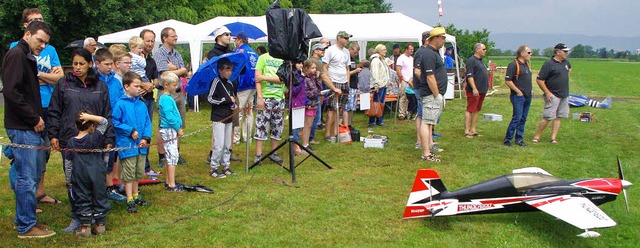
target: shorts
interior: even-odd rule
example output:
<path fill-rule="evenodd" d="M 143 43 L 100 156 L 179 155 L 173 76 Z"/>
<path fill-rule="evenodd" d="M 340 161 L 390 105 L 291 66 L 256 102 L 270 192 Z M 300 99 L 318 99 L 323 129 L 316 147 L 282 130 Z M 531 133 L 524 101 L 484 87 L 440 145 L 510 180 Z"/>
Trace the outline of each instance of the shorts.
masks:
<path fill-rule="evenodd" d="M 342 93 L 338 98 L 338 108 L 343 109 L 345 109 L 348 100 L 349 94 L 345 93 L 350 91 L 350 89 L 348 83 L 337 83 L 333 82 L 334 86 L 342 91 Z M 327 98 L 327 109 L 330 111 L 337 111 L 334 100 L 336 96 L 334 93 Z"/>
<path fill-rule="evenodd" d="M 472 113 L 478 112 L 482 109 L 482 105 L 486 95 L 486 93 L 481 93 L 477 96 L 474 96 L 472 92 L 465 92 L 466 94 L 467 102 L 467 106 L 466 111 Z"/>
<path fill-rule="evenodd" d="M 422 123 L 428 125 L 436 125 L 440 116 L 442 112 L 443 102 L 443 96 L 439 94 L 436 96 L 432 94 L 422 98 L 423 110 L 423 114 Z"/>
<path fill-rule="evenodd" d="M 146 155 L 142 154 L 138 154 L 138 155 L 124 159 L 120 158 L 121 175 L 120 180 L 126 182 L 130 182 L 140 180 L 145 177 L 145 171 L 144 169 L 146 161 Z"/>
<path fill-rule="evenodd" d="M 161 137 L 164 142 L 163 147 L 165 151 L 165 155 L 166 161 L 168 166 L 176 166 L 178 162 L 179 156 L 178 146 L 177 133 L 173 128 L 161 128 L 159 131 Z M 164 166 L 163 164 L 159 166 Z"/>
<path fill-rule="evenodd" d="M 356 111 L 357 109 L 357 103 L 358 93 L 357 95 L 358 89 L 355 89 L 349 88 L 349 93 L 347 102 L 344 110 L 347 111 Z"/>
<path fill-rule="evenodd" d="M 276 140 L 281 140 L 284 127 L 284 113 L 285 99 L 266 98 L 264 99 L 265 105 L 265 110 L 258 110 L 256 118 L 256 128 L 254 136 L 254 139 L 259 140 L 266 140 L 270 130 L 271 139 Z"/>
<path fill-rule="evenodd" d="M 311 109 L 305 109 L 305 116 L 315 117 L 316 115 L 317 109 L 315 108 Z"/>
<path fill-rule="evenodd" d="M 416 111 L 417 110 L 416 118 L 418 118 L 422 119 L 423 113 L 423 107 L 422 100 L 421 96 L 420 96 L 418 91 L 416 89 L 415 94 L 417 105 Z"/>
<path fill-rule="evenodd" d="M 551 101 L 547 101 L 545 97 L 545 104 L 542 115 L 544 119 L 548 120 L 552 120 L 558 118 L 567 118 L 569 114 L 569 110 L 568 97 L 563 98 L 559 98 L 554 95 L 551 95 Z"/>

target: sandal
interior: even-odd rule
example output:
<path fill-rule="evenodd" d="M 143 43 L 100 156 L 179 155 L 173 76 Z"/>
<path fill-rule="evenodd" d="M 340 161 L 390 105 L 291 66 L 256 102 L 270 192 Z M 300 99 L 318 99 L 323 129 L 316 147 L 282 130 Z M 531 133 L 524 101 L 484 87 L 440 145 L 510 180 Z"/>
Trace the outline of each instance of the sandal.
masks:
<path fill-rule="evenodd" d="M 555 139 L 551 139 L 550 142 L 553 144 L 558 144 L 558 143 Z"/>
<path fill-rule="evenodd" d="M 478 133 L 472 133 L 471 135 L 475 137 L 479 137 L 484 136 Z"/>
<path fill-rule="evenodd" d="M 49 196 L 45 193 L 37 197 L 37 202 L 43 204 L 58 204 L 62 203 L 61 201 Z M 42 200 L 46 197 L 48 197 L 52 199 L 54 201 L 44 201 Z"/>
<path fill-rule="evenodd" d="M 534 139 L 533 138 L 531 142 L 534 144 L 538 144 L 539 142 L 539 140 L 535 138 Z"/>
<path fill-rule="evenodd" d="M 440 157 L 434 154 L 429 154 L 431 155 L 423 156 L 420 158 L 424 161 L 437 162 L 441 162 Z"/>
<path fill-rule="evenodd" d="M 474 135 L 470 133 L 465 133 L 464 136 L 471 139 L 472 138 L 474 138 Z"/>

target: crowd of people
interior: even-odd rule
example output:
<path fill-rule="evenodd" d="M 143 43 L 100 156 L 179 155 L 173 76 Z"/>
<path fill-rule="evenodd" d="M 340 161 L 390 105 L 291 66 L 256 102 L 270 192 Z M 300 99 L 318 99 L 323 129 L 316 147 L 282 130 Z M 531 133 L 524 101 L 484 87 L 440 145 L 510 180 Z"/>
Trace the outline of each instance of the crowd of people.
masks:
<path fill-rule="evenodd" d="M 140 192 L 139 181 L 148 175 L 165 176 L 165 189 L 170 192 L 184 191 L 183 186 L 175 181 L 176 166 L 187 162 L 180 155 L 180 137 L 184 134 L 187 97 L 183 89 L 190 73 L 176 47 L 178 37 L 174 29 L 167 27 L 160 34 L 162 44 L 154 51 L 156 34 L 150 30 L 143 30 L 139 36 L 131 37 L 128 48 L 120 43 L 105 49 L 96 49 L 96 40 L 86 38 L 83 47 L 71 52 L 72 71 L 64 75 L 55 48 L 48 44 L 52 33 L 37 8 L 30 8 L 23 11 L 24 35 L 5 56 L 3 66 L 5 109 L 4 125 L 12 143 L 38 147 L 45 146 L 61 153 L 72 216 L 71 224 L 63 230 L 84 237 L 106 234 L 106 218 L 111 208 L 109 200 L 126 203 L 128 213 L 136 213 L 140 207 L 149 205 Z M 399 97 L 399 119 L 414 119 L 416 127 L 416 148 L 421 149 L 421 160 L 440 163 L 442 150 L 434 142 L 434 128 L 440 121 L 448 84 L 446 69 L 453 59 L 444 59 L 440 52 L 445 43 L 446 29 L 437 27 L 422 34 L 422 45 L 417 49 L 410 43 L 401 48 L 394 44 L 391 57 L 387 57 L 387 46 L 378 43 L 366 59 L 358 60 L 360 48 L 356 42 L 348 43 L 352 35 L 345 31 L 338 32 L 333 45 L 326 37 L 313 45 L 309 59 L 295 63 L 295 82 L 290 87 L 276 74 L 284 61 L 260 49 L 257 53 L 249 46 L 247 34 L 241 32 L 233 34 L 224 26 L 214 30 L 215 46 L 206 56 L 208 60 L 229 53 L 242 53 L 248 61 L 237 80 L 231 80 L 234 64 L 227 58 L 219 59 L 214 69 L 218 72 L 204 98 L 210 103 L 212 128 L 210 152 L 206 159 L 211 177 L 221 179 L 235 174 L 230 167 L 231 162 L 240 160 L 233 153 L 233 144 L 256 141 L 254 164 L 267 159 L 280 164 L 284 161 L 276 152 L 264 158 L 263 143 L 268 140 L 272 151 L 283 136 L 287 99 L 291 99 L 292 109 L 304 109 L 304 126 L 294 130 L 294 137 L 303 146 L 295 148 L 295 155 L 304 154 L 322 141 L 315 136 L 317 128 L 326 128 L 324 142 L 337 141 L 338 127 L 351 125 L 360 93 L 370 93 L 374 102 L 384 103 L 388 90 L 396 86 Z M 56 199 L 46 195 L 43 182 L 50 150 L 19 146 L 6 148 L 4 152 L 11 160 L 10 181 L 16 197 L 16 216 L 14 222 L 19 238 L 40 238 L 55 235 L 54 231 L 36 220 L 39 203 L 61 203 Z M 542 66 L 536 81 L 544 93 L 545 106 L 540 124 L 531 142 L 537 144 L 548 123 L 552 122 L 551 142 L 555 144 L 561 118 L 568 117 L 568 75 L 572 67 L 566 58 L 569 50 L 563 43 L 554 48 L 555 55 Z M 506 84 L 510 89 L 513 114 L 504 138 L 504 146 L 510 146 L 515 136 L 515 144 L 525 146 L 524 129 L 531 101 L 532 73 L 530 66 L 531 49 L 524 45 L 517 48 L 517 57 L 507 67 Z M 466 64 L 466 106 L 463 136 L 470 138 L 480 137 L 475 126 L 488 88 L 487 69 L 483 61 L 487 46 L 478 42 Z M 157 89 L 158 119 L 156 138 L 159 166 L 164 173 L 152 170 L 148 158 L 153 135 L 154 89 Z M 383 116 L 369 118 L 369 128 L 386 126 Z M 254 104 L 257 111 L 255 122 L 251 108 Z M 323 88 L 332 93 L 322 95 Z M 92 149 L 106 149 L 96 153 Z M 321 122 L 326 115 L 326 125 Z"/>

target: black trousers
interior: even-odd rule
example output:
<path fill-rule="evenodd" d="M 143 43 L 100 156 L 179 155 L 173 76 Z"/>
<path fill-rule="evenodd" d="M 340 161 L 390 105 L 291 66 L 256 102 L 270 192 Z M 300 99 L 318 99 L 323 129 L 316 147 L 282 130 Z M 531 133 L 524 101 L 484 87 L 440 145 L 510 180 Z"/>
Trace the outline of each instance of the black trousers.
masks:
<path fill-rule="evenodd" d="M 415 95 L 416 94 L 406 94 L 407 98 L 409 102 L 408 107 L 408 109 L 407 109 L 410 114 L 414 114 L 417 113 L 417 99 Z"/>
<path fill-rule="evenodd" d="M 74 158 L 71 178 L 73 194 L 75 198 L 74 204 L 76 205 L 76 216 L 82 224 L 90 224 L 93 219 L 97 224 L 106 223 L 106 216 L 111 208 L 110 204 L 107 197 L 106 182 L 106 167 L 103 159 L 99 159 L 103 154 L 98 154 L 79 154 Z"/>

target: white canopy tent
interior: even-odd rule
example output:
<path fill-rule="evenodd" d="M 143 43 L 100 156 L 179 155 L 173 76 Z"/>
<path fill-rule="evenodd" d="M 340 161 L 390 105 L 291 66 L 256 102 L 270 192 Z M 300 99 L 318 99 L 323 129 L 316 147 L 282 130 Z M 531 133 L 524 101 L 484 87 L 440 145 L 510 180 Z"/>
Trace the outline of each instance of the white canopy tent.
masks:
<path fill-rule="evenodd" d="M 358 42 L 361 47 L 366 47 L 368 41 L 383 41 L 416 42 L 420 45 L 422 32 L 431 30 L 433 27 L 416 20 L 401 13 L 397 12 L 393 13 L 348 14 L 309 14 L 324 36 L 334 40 L 338 32 L 343 30 L 353 35 L 352 40 Z M 200 39 L 196 38 L 195 47 L 191 47 L 199 52 L 204 42 L 213 42 L 214 37 L 208 36 L 215 29 L 226 24 L 234 22 L 242 22 L 254 25 L 267 33 L 266 16 L 242 17 L 224 17 L 220 16 L 196 25 L 194 33 L 201 34 Z M 454 49 L 457 50 L 456 45 L 456 37 L 447 34 L 446 41 L 454 44 Z M 360 49 L 360 58 L 366 58 L 366 49 Z M 267 42 L 267 37 L 256 40 L 256 42 Z M 193 63 L 195 71 L 198 64 Z M 200 51 L 198 58 L 202 58 L 202 54 Z M 456 66 L 459 64 L 456 56 Z M 459 75 L 459 71 L 456 67 L 457 74 Z M 444 55 L 444 49 L 440 52 Z M 458 51 L 454 51 L 456 55 Z"/>
<path fill-rule="evenodd" d="M 169 27 L 173 28 L 178 36 L 178 44 L 189 44 L 192 65 L 199 65 L 199 59 L 200 53 L 196 50 L 193 49 L 196 43 L 200 44 L 199 41 L 200 37 L 194 37 L 193 32 L 194 34 L 195 25 L 179 21 L 172 19 L 136 28 L 99 36 L 97 41 L 104 43 L 123 43 L 127 44 L 132 36 L 139 36 L 141 31 L 145 29 L 152 30 L 156 35 L 156 45 L 155 50 L 161 42 L 161 33 L 162 29 Z M 193 62 L 195 57 L 195 63 Z"/>
<path fill-rule="evenodd" d="M 390 13 L 352 14 L 309 14 L 324 36 L 334 40 L 338 32 L 343 30 L 353 35 L 352 40 L 358 42 L 361 47 L 366 47 L 368 41 L 379 41 L 420 42 L 422 32 L 431 30 L 433 27 L 416 20 L 401 13 Z M 201 63 L 203 57 L 202 44 L 206 42 L 214 42 L 214 37 L 209 36 L 216 28 L 232 22 L 242 22 L 254 25 L 267 33 L 266 16 L 238 17 L 231 17 L 219 16 L 196 25 L 178 21 L 172 19 L 136 28 L 105 35 L 99 36 L 98 41 L 105 43 L 127 43 L 132 36 L 138 36 L 143 29 L 153 30 L 156 34 L 156 43 L 160 45 L 160 33 L 163 28 L 168 27 L 174 28 L 178 36 L 178 44 L 189 44 L 192 70 L 196 71 Z M 454 44 L 456 50 L 456 40 L 454 36 L 448 35 L 445 40 Z M 361 59 L 366 57 L 366 49 L 361 49 L 360 54 Z M 267 42 L 267 37 L 256 40 L 254 42 Z M 456 57 L 456 66 L 459 64 Z"/>

